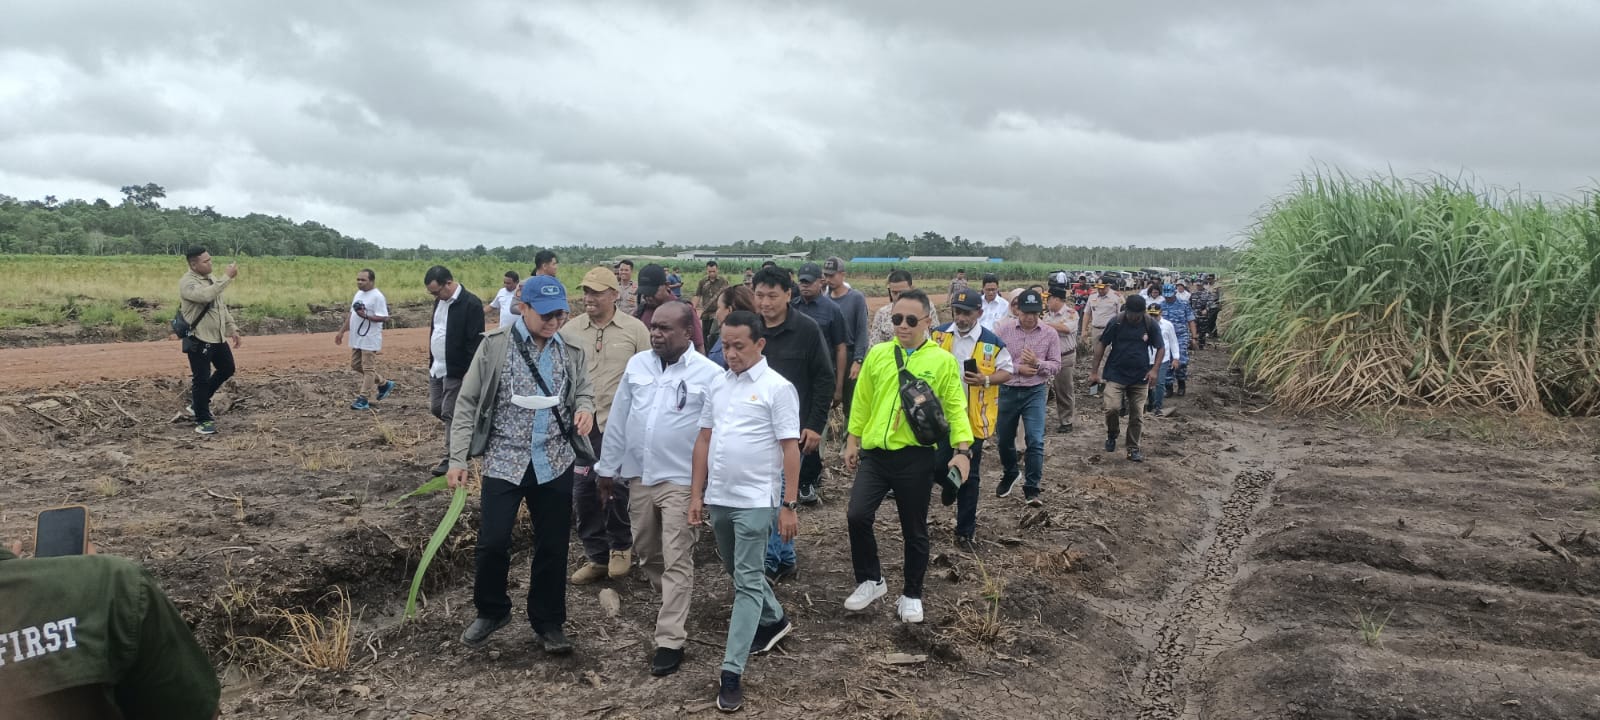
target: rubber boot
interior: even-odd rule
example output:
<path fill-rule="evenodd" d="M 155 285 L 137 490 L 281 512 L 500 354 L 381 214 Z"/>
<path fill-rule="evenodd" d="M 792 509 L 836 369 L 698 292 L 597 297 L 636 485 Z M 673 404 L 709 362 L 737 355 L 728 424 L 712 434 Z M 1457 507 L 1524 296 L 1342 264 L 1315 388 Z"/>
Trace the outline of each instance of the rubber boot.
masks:
<path fill-rule="evenodd" d="M 1187 384 L 1186 380 L 1181 380 L 1177 381 L 1178 388 L 1176 394 L 1181 397 L 1186 395 L 1186 388 Z"/>

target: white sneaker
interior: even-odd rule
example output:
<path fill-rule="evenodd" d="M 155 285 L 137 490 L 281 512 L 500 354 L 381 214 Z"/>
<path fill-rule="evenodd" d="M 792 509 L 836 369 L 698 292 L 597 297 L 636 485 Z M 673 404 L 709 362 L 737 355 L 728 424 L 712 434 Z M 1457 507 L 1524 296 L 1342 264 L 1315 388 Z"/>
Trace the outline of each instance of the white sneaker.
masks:
<path fill-rule="evenodd" d="M 844 601 L 844 609 L 851 611 L 860 611 L 865 609 L 874 601 L 886 595 L 887 588 L 884 580 L 862 582 L 850 596 Z"/>
<path fill-rule="evenodd" d="M 897 600 L 897 614 L 901 621 L 907 623 L 922 623 L 924 619 L 923 607 L 921 599 L 913 599 L 902 596 Z"/>

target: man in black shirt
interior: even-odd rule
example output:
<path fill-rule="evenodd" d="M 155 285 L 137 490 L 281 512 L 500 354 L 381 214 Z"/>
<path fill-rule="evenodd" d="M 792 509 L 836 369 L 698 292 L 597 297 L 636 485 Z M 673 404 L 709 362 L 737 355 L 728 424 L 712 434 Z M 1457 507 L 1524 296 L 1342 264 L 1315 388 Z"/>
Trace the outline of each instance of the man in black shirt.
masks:
<path fill-rule="evenodd" d="M 808 482 L 814 487 L 823 470 L 819 453 L 822 435 L 836 388 L 834 366 L 836 358 L 817 323 L 790 305 L 795 286 L 787 271 L 774 266 L 764 268 L 754 275 L 755 306 L 763 321 L 764 351 L 769 367 L 795 386 L 799 397 L 801 428 L 800 447 L 802 455 L 799 484 L 803 491 Z M 793 574 L 797 565 L 793 541 L 783 542 L 774 531 L 769 542 L 766 565 L 769 575 L 778 578 Z"/>
<path fill-rule="evenodd" d="M 1146 302 L 1142 295 L 1134 295 L 1127 299 L 1120 314 L 1108 323 L 1095 344 L 1095 355 L 1090 378 L 1090 384 L 1100 383 L 1102 378 L 1101 361 L 1111 349 L 1103 371 L 1106 386 L 1103 397 L 1108 437 L 1105 446 L 1106 452 L 1115 452 L 1121 411 L 1125 397 L 1128 404 L 1127 456 L 1130 461 L 1142 462 L 1144 458 L 1139 447 L 1147 388 L 1156 380 L 1156 372 L 1166 353 L 1159 326 L 1145 315 Z"/>
<path fill-rule="evenodd" d="M 822 268 L 815 263 L 806 263 L 797 272 L 798 292 L 792 303 L 792 308 L 814 320 L 822 331 L 833 365 L 834 385 L 829 407 L 840 404 L 843 397 L 844 381 L 849 372 L 851 348 L 846 319 L 838 304 L 825 293 L 827 286 L 822 277 Z M 814 458 L 814 473 L 804 468 L 811 466 L 804 463 L 799 483 L 799 502 L 810 506 L 818 501 L 817 490 L 819 485 L 822 463 L 819 449 Z"/>

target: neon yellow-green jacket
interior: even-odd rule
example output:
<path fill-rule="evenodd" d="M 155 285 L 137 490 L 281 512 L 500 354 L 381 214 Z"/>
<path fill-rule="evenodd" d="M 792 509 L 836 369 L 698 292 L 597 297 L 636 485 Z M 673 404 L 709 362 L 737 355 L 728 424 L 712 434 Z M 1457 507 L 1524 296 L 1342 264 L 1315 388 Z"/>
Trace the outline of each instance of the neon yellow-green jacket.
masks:
<path fill-rule="evenodd" d="M 860 448 L 894 450 L 919 445 L 906 421 L 899 394 L 899 373 L 895 350 L 900 344 L 893 339 L 873 346 L 866 356 L 856 384 L 847 432 L 861 438 Z M 966 405 L 966 395 L 961 378 L 961 366 L 952 354 L 929 340 L 906 356 L 906 367 L 912 374 L 926 382 L 938 398 L 950 426 L 949 441 L 952 447 L 973 441 Z"/>

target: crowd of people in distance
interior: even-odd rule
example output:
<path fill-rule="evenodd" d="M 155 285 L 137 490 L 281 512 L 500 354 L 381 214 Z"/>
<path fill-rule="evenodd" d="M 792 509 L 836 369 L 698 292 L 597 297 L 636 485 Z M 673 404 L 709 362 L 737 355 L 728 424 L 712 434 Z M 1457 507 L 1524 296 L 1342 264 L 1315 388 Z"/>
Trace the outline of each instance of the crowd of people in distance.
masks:
<path fill-rule="evenodd" d="M 1215 336 L 1220 299 L 1211 276 L 1147 277 L 1143 289 L 1123 293 L 1123 274 L 1055 271 L 1041 282 L 1002 292 L 998 276 L 983 273 L 971 287 L 963 268 L 949 282 L 946 301 L 937 305 L 904 269 L 886 276 L 887 303 L 870 313 L 867 297 L 848 283 L 842 258 L 787 269 L 769 261 L 730 283 L 712 259 L 691 295 L 676 269 L 627 261 L 590 268 L 571 292 L 557 279 L 557 255 L 540 251 L 528 277 L 508 269 L 487 305 L 442 266 L 429 267 L 421 281 L 431 298 L 427 375 L 430 412 L 444 425 L 440 459 L 431 471 L 455 488 L 477 485 L 479 496 L 472 618 L 459 640 L 480 649 L 513 618 L 509 582 L 513 530 L 525 506 L 533 542 L 524 612 L 538 642 L 548 654 L 570 654 L 575 644 L 565 633 L 568 587 L 624 578 L 640 567 L 659 599 L 648 671 L 659 677 L 679 671 L 687 647 L 698 527 L 709 527 L 734 592 L 715 705 L 726 712 L 740 709 L 749 657 L 773 650 L 794 629 L 778 591 L 800 568 L 801 508 L 819 502 L 829 438 L 851 480 L 845 522 L 855 586 L 841 600 L 846 611 L 861 613 L 888 595 L 873 521 L 886 501 L 893 503 L 905 551 L 894 614 L 904 623 L 921 623 L 934 493 L 955 512 L 954 545 L 976 551 L 983 456 L 998 451 L 997 499 L 1011 496 L 1020 479 L 1022 503 L 1044 505 L 1046 421 L 1054 406 L 1058 435 L 1074 432 L 1078 354 L 1089 351 L 1087 395 L 1102 399 L 1108 454 L 1122 442 L 1128 461 L 1143 462 L 1142 422 L 1168 415 L 1167 398 L 1186 396 L 1194 354 Z M 224 297 L 239 272 L 236 264 L 216 273 L 206 248 L 189 249 L 175 326 L 190 364 L 193 428 L 203 436 L 219 432 L 209 401 L 236 369 L 232 352 L 243 342 Z M 334 335 L 358 378 L 351 409 L 374 412 L 398 387 L 378 363 L 391 310 L 372 269 L 360 269 L 346 322 Z M 196 710 L 166 717 L 208 717 L 216 712 L 216 678 L 196 679 L 193 640 L 176 639 L 167 686 L 145 688 L 150 697 L 182 698 Z M 160 592 L 127 563 L 79 567 L 97 578 L 111 572 L 132 594 Z M 0 590 L 31 563 L 0 551 Z M 0 609 L 0 621 L 62 633 L 61 619 L 10 617 Z M 170 604 L 155 603 L 127 622 L 172 622 Z M 574 529 L 584 556 L 569 574 L 568 547 Z M 8 681 L 6 662 L 0 662 L 0 688 Z M 53 702 L 86 701 L 71 693 Z"/>

